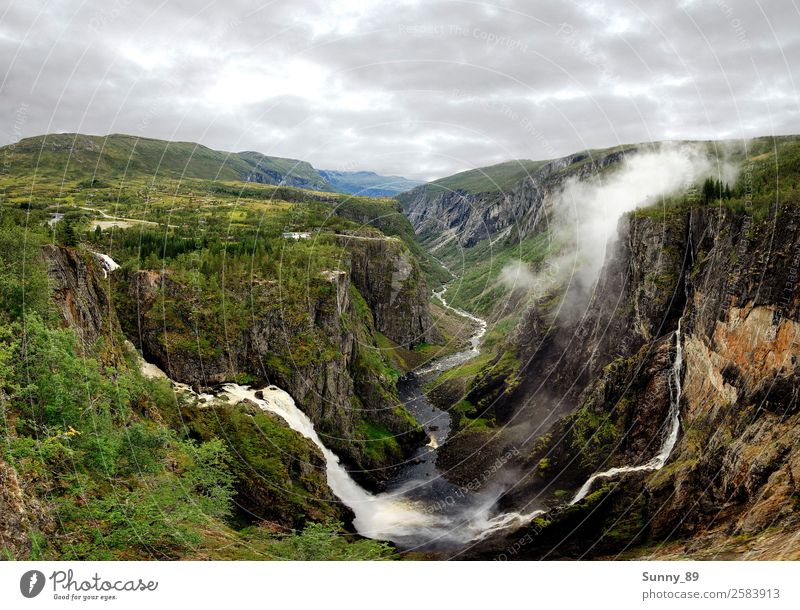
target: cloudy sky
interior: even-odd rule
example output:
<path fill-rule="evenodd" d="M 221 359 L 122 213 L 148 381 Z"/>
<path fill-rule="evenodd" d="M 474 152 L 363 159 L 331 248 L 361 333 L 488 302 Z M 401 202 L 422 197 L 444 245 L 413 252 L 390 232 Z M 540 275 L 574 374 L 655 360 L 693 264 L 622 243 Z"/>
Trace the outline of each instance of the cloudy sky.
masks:
<path fill-rule="evenodd" d="M 48 132 L 118 133 L 199 142 L 221 150 L 249 150 L 304 159 L 324 169 L 367 169 L 425 179 L 514 158 L 552 158 L 582 149 L 638 141 L 687 138 L 732 138 L 800 132 L 800 5 L 797 0 L 583 1 L 519 1 L 221 0 L 0 0 L 0 144 Z"/>

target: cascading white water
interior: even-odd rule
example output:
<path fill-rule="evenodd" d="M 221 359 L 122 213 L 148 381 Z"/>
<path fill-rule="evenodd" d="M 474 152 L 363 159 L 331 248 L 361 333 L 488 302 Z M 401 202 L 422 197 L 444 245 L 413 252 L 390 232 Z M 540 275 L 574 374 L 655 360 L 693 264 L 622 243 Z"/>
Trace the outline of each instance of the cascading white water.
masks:
<path fill-rule="evenodd" d="M 341 464 L 339 458 L 323 444 L 308 416 L 298 408 L 289 394 L 275 386 L 270 386 L 262 390 L 264 398 L 258 398 L 255 391 L 247 387 L 234 384 L 223 385 L 225 395 L 235 401 L 248 400 L 258 405 L 261 409 L 277 414 L 294 430 L 310 440 L 319 448 L 325 458 L 327 481 L 334 494 L 356 514 L 354 525 L 359 533 L 368 537 L 392 540 L 398 536 L 406 535 L 411 531 L 437 526 L 435 517 L 425 513 L 417 507 L 389 494 L 374 495 L 365 490 L 356 483 Z"/>
<path fill-rule="evenodd" d="M 575 504 L 584 498 L 589 492 L 594 482 L 599 479 L 610 478 L 623 473 L 642 471 L 657 471 L 665 465 L 677 441 L 680 427 L 680 403 L 682 390 L 681 377 L 683 361 L 683 351 L 681 333 L 682 317 L 678 322 L 676 333 L 676 354 L 672 369 L 672 382 L 670 386 L 670 407 L 666 423 L 666 433 L 659 451 L 653 458 L 644 464 L 636 466 L 625 466 L 613 468 L 591 475 L 571 500 L 570 504 Z"/>
<path fill-rule="evenodd" d="M 102 253 L 91 251 L 93 255 L 97 257 L 100 260 L 104 278 L 109 276 L 107 275 L 120 267 L 120 265 L 113 260 L 109 255 Z"/>
<path fill-rule="evenodd" d="M 403 493 L 421 482 L 413 481 L 392 492 L 373 494 L 362 488 L 349 474 L 335 454 L 324 445 L 307 415 L 298 408 L 289 394 L 276 386 L 270 386 L 261 391 L 262 398 L 258 398 L 254 389 L 236 384 L 225 384 L 222 394 L 233 401 L 249 400 L 264 410 L 277 414 L 294 430 L 310 440 L 321 450 L 326 462 L 326 479 L 332 491 L 356 515 L 352 525 L 365 537 L 414 545 L 421 541 L 458 546 L 481 541 L 497 532 L 522 526 L 547 511 L 537 509 L 527 513 L 511 512 L 490 516 L 500 493 L 484 494 L 479 505 L 473 504 L 454 514 L 438 514 L 421 502 L 405 498 Z M 596 480 L 628 472 L 659 469 L 665 464 L 677 441 L 680 425 L 681 376 L 683 357 L 681 334 L 681 319 L 676 330 L 676 356 L 673 364 L 670 409 L 667 420 L 668 429 L 658 454 L 644 465 L 613 468 L 591 475 L 569 503 L 575 504 L 586 496 Z M 480 340 L 487 330 L 486 321 L 446 303 L 443 288 L 433 294 L 446 308 L 476 323 L 478 331 L 471 337 L 469 349 L 441 359 L 421 370 L 420 374 L 446 370 L 480 354 Z M 166 374 L 153 364 L 142 361 L 142 371 L 146 376 L 167 378 Z M 173 381 L 173 385 L 178 389 L 192 393 L 204 400 L 214 399 L 211 395 L 194 393 L 190 387 Z M 429 447 L 436 450 L 436 437 L 432 435 Z"/>
<path fill-rule="evenodd" d="M 472 504 L 459 511 L 444 515 L 433 510 L 422 502 L 411 500 L 403 496 L 407 491 L 425 482 L 411 481 L 395 491 L 373 495 L 358 484 L 341 464 L 339 458 L 321 441 L 309 417 L 298 408 L 290 395 L 274 385 L 261 390 L 260 399 L 254 390 L 246 386 L 230 383 L 223 386 L 221 395 L 234 402 L 251 401 L 261 409 L 277 414 L 294 430 L 310 440 L 319 448 L 325 458 L 327 482 L 334 494 L 355 513 L 354 526 L 362 536 L 413 546 L 421 545 L 460 546 L 481 540 L 498 531 L 525 524 L 544 511 L 534 511 L 526 514 L 513 512 L 490 516 L 499 494 L 489 493 L 482 495 L 478 505 Z M 141 369 L 144 376 L 169 379 L 158 366 L 142 360 Z M 485 322 L 466 313 L 470 318 L 480 323 L 477 338 L 473 337 L 471 351 L 478 352 L 479 339 L 485 331 Z M 204 401 L 216 398 L 206 394 L 196 394 L 189 386 L 171 381 L 176 389 L 191 393 Z M 436 439 L 433 435 L 429 446 L 435 449 Z"/>
<path fill-rule="evenodd" d="M 450 305 L 444 297 L 447 288 L 446 286 L 435 292 L 432 295 L 439 300 L 445 308 L 457 313 L 457 314 L 474 322 L 478 325 L 479 329 L 470 339 L 470 342 L 473 352 L 478 352 L 480 341 L 487 329 L 487 321 L 461 309 Z"/>

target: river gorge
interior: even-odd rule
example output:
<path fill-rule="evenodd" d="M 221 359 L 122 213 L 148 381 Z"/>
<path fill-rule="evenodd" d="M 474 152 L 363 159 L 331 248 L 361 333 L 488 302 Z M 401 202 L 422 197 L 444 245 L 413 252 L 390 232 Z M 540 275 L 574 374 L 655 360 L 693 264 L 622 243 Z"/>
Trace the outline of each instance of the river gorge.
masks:
<path fill-rule="evenodd" d="M 740 210 L 736 192 L 725 189 L 722 208 L 709 200 L 720 181 L 704 177 L 711 156 L 692 143 L 676 175 L 702 186 L 709 199 L 697 202 L 678 188 L 668 208 L 657 208 L 625 191 L 632 209 L 600 224 L 602 251 L 583 251 L 566 233 L 562 194 L 579 184 L 587 205 L 608 200 L 627 176 L 659 176 L 640 166 L 644 159 L 675 159 L 676 151 L 607 150 L 589 160 L 578 154 L 544 164 L 509 195 L 446 193 L 428 184 L 389 202 L 252 187 L 231 235 L 194 235 L 198 200 L 190 197 L 163 217 L 150 216 L 134 193 L 113 214 L 151 222 L 109 232 L 90 223 L 111 213 L 109 188 L 73 187 L 73 208 L 41 207 L 33 223 L 42 237 L 24 268 L 38 272 L 24 302 L 42 313 L 7 335 L 25 340 L 8 346 L 16 387 L 27 387 L 24 366 L 39 363 L 35 403 L 10 395 L 15 424 L 5 462 L 20 481 L 37 480 L 33 468 L 62 477 L 55 464 L 32 461 L 20 447 L 37 440 L 83 460 L 80 471 L 97 474 L 92 504 L 62 482 L 62 500 L 81 507 L 69 531 L 91 547 L 87 557 L 105 552 L 79 524 L 101 517 L 101 531 L 122 534 L 97 465 L 101 457 L 138 510 L 136 530 L 151 527 L 150 501 L 168 507 L 163 528 L 135 549 L 121 537 L 113 556 L 145 557 L 154 548 L 174 558 L 225 556 L 222 539 L 242 541 L 235 557 L 378 557 L 492 559 L 513 554 L 515 559 L 637 557 L 663 542 L 657 557 L 708 554 L 758 538 L 778 523 L 794 528 L 797 472 L 797 287 L 793 273 L 798 251 L 796 206 Z M 38 525 L 14 530 L 51 532 L 62 504 L 50 502 L 52 487 L 35 483 L 24 516 Z M 223 226 L 238 203 L 222 186 L 206 184 L 202 212 Z M 266 234 L 258 227 L 270 194 L 282 197 Z M 172 489 L 186 488 L 196 513 L 178 514 Z M 770 174 L 766 156 L 755 162 L 763 185 Z M 192 536 L 172 543 L 163 537 L 184 527 Z M 793 164 L 797 145 L 791 137 L 782 142 Z M 74 379 L 89 380 L 90 401 Z M 27 557 L 23 535 L 14 556 Z M 529 214 L 508 232 L 516 212 Z M 201 539 L 202 555 L 185 541 Z M 765 139 L 758 154 L 772 154 Z"/>
<path fill-rule="evenodd" d="M 403 550 L 436 551 L 454 551 L 479 541 L 498 531 L 523 524 L 542 512 L 538 510 L 523 514 L 517 512 L 497 513 L 497 501 L 503 490 L 499 487 L 478 493 L 467 490 L 450 483 L 435 465 L 438 447 L 447 440 L 451 430 L 450 414 L 432 405 L 423 392 L 424 383 L 480 354 L 480 341 L 486 331 L 487 321 L 447 304 L 443 288 L 433 295 L 446 308 L 463 317 L 474 329 L 465 349 L 434 360 L 417 371 L 406 374 L 398 383 L 398 393 L 404 405 L 422 427 L 429 439 L 428 443 L 420 447 L 406 463 L 399 465 L 381 493 L 372 493 L 357 483 L 342 464 L 338 456 L 324 444 L 309 417 L 299 409 L 290 394 L 274 385 L 259 389 L 227 382 L 214 394 L 198 394 L 188 385 L 170 380 L 176 391 L 192 393 L 196 399 L 206 402 L 222 398 L 235 403 L 247 401 L 282 418 L 292 429 L 313 442 L 324 455 L 327 482 L 336 497 L 354 513 L 353 526 L 358 533 L 368 538 L 390 541 Z M 157 365 L 141 360 L 141 369 L 144 376 L 169 378 Z M 111 258 L 102 255 L 105 264 Z"/>

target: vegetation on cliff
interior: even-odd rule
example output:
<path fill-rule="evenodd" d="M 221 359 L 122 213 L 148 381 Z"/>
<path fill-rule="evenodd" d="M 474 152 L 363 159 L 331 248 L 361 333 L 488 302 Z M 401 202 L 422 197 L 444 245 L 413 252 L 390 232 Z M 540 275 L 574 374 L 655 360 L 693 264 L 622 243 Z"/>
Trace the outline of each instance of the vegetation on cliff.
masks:
<path fill-rule="evenodd" d="M 171 179 L 186 150 L 164 165 L 163 179 L 149 179 L 146 149 L 127 175 L 105 154 L 94 178 L 68 174 L 68 181 L 49 179 L 65 155 L 50 148 L 36 180 L 25 163 L 12 163 L 14 171 L 0 178 L 3 194 L 0 274 L 2 313 L 2 475 L 16 495 L 0 498 L 19 509 L 0 533 L 6 556 L 84 559 L 214 557 L 237 558 L 386 558 L 393 554 L 387 546 L 342 535 L 348 513 L 327 488 L 324 462 L 318 449 L 275 417 L 246 405 L 207 404 L 140 374 L 137 357 L 126 347 L 123 329 L 163 365 L 177 373 L 198 369 L 188 383 L 275 381 L 298 387 L 305 378 L 321 382 L 320 389 L 296 394 L 312 415 L 317 407 L 320 433 L 341 438 L 342 456 L 371 470 L 397 461 L 422 438 L 416 423 L 402 410 L 394 386 L 399 376 L 378 346 L 373 313 L 348 278 L 349 253 L 335 237 L 343 231 L 386 240 L 378 225 L 396 237 L 397 250 L 421 252 L 410 228 L 393 203 L 283 187 L 197 179 L 205 170 L 184 181 Z M 109 275 L 94 252 L 109 253 L 123 267 Z M 408 263 L 415 291 L 425 285 L 412 252 Z M 78 153 L 95 154 L 97 142 L 83 142 Z M 13 148 L 13 155 L 31 155 L 26 143 Z M 147 288 L 153 309 L 139 309 Z M 212 365 L 204 374 L 202 366 L 224 362 L 215 379 Z M 124 280 L 145 291 L 131 294 Z M 330 410 L 325 399 L 342 398 Z"/>

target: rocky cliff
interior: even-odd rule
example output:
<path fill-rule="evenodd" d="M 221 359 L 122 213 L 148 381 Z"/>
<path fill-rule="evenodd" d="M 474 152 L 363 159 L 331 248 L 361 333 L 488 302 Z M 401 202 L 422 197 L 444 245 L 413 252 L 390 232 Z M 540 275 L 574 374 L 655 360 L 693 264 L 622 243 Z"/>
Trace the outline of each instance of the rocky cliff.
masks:
<path fill-rule="evenodd" d="M 800 382 L 800 291 L 796 280 L 800 256 L 800 211 L 789 203 L 766 210 L 747 210 L 696 206 L 662 215 L 644 213 L 627 216 L 620 225 L 620 239 L 605 266 L 592 302 L 578 320 L 544 324 L 542 311 L 530 311 L 518 337 L 516 351 L 525 357 L 520 382 L 497 413 L 509 427 L 507 442 L 524 448 L 518 479 L 503 499 L 506 507 L 554 507 L 511 538 L 524 541 L 522 554 L 531 557 L 629 552 L 639 543 L 649 541 L 649 553 L 696 554 L 701 547 L 723 553 L 733 536 L 749 553 L 766 533 L 778 527 L 796 531 L 800 528 L 800 435 L 798 401 Z M 615 467 L 644 464 L 658 452 L 663 440 L 670 403 L 676 396 L 680 385 L 680 435 L 665 467 L 599 479 L 583 501 L 568 507 L 565 502 L 591 473 Z M 678 339 L 684 351 L 678 378 L 673 376 Z M 488 554 L 509 546 L 507 540 L 487 545 Z"/>
<path fill-rule="evenodd" d="M 127 271 L 115 276 L 117 305 L 126 333 L 148 359 L 162 367 L 171 378 L 199 387 L 243 379 L 273 383 L 290 393 L 300 407 L 311 418 L 324 441 L 353 469 L 354 475 L 373 484 L 390 476 L 391 467 L 422 442 L 422 432 L 400 404 L 395 387 L 397 373 L 386 363 L 375 341 L 376 331 L 384 332 L 389 338 L 408 346 L 434 337 L 427 307 L 428 292 L 416 263 L 399 239 L 348 236 L 338 238 L 345 243 L 343 269 L 329 269 L 306 279 L 301 298 L 276 281 L 258 280 L 247 286 L 236 286 L 224 295 L 227 303 L 245 303 L 247 314 L 236 323 L 231 320 L 221 326 L 218 314 L 199 314 L 194 289 L 167 272 Z M 198 297 L 220 301 L 219 294 Z"/>
<path fill-rule="evenodd" d="M 623 149 L 614 149 L 597 154 L 581 153 L 547 162 L 507 189 L 493 188 L 497 185 L 489 184 L 486 192 L 473 192 L 459 188 L 446 188 L 433 183 L 420 186 L 397 196 L 416 233 L 432 251 L 446 243 L 455 242 L 461 247 L 469 248 L 484 239 L 511 236 L 521 239 L 535 231 L 546 214 L 551 196 L 560 190 L 565 180 L 573 177 L 583 179 L 619 162 L 626 153 L 634 152 L 637 147 L 630 146 Z"/>
<path fill-rule="evenodd" d="M 64 325 L 74 329 L 84 350 L 98 356 L 102 362 L 111 365 L 118 364 L 121 360 L 121 343 L 123 336 L 107 291 L 108 278 L 96 255 L 89 252 L 52 245 L 44 245 L 42 252 L 51 284 L 53 298 L 61 315 Z"/>
<path fill-rule="evenodd" d="M 433 324 L 428 307 L 429 291 L 416 260 L 399 239 L 356 235 L 341 235 L 340 239 L 350 258 L 350 276 L 354 285 L 364 297 L 371 310 L 376 329 L 400 345 L 409 348 L 424 342 L 437 343 L 442 341 L 442 336 Z"/>
<path fill-rule="evenodd" d="M 3 559 L 14 558 L 29 558 L 33 550 L 33 533 L 47 533 L 53 529 L 53 519 L 35 496 L 26 489 L 13 466 L 0 459 L 0 549 L 4 554 Z"/>
<path fill-rule="evenodd" d="M 247 400 L 236 404 L 183 403 L 175 413 L 164 414 L 164 418 L 175 428 L 185 430 L 192 438 L 204 441 L 224 439 L 236 457 L 230 466 L 236 478 L 236 503 L 239 510 L 248 520 L 265 521 L 287 528 L 301 528 L 310 521 L 319 522 L 334 519 L 343 521 L 350 518 L 350 511 L 333 494 L 326 481 L 326 467 L 324 457 L 313 442 L 290 429 L 287 423 L 277 415 L 263 411 L 256 405 Z"/>
<path fill-rule="evenodd" d="M 200 440 L 223 439 L 233 454 L 239 458 L 233 465 L 236 471 L 236 503 L 251 517 L 270 521 L 286 527 L 301 527 L 307 519 L 343 518 L 346 512 L 336 500 L 326 482 L 324 458 L 314 444 L 290 429 L 282 420 L 251 405 L 212 405 L 180 400 L 177 411 L 158 412 L 153 405 L 138 405 L 144 417 Z M 54 299 L 65 325 L 74 329 L 84 350 L 120 370 L 126 367 L 126 350 L 115 304 L 109 296 L 110 282 L 121 270 L 108 275 L 96 254 L 70 248 L 48 245 L 42 248 Z M 182 298 L 182 294 L 157 274 L 142 271 L 133 275 L 134 280 L 129 286 L 144 309 L 157 305 L 156 296 L 161 289 L 173 290 L 173 297 Z M 151 346 L 156 360 L 177 374 L 175 378 L 192 382 L 198 380 L 189 367 L 197 362 L 185 362 L 179 357 L 170 358 L 162 343 L 155 340 L 147 324 L 138 328 L 143 346 Z M 1 463 L 0 475 L 8 483 L 6 496 L 0 503 L 7 502 L 11 508 L 24 506 L 27 501 L 20 487 L 15 487 L 14 469 Z M 9 508 L 6 529 L 11 533 L 23 527 L 24 510 L 19 518 Z M 130 324 L 130 312 L 122 310 L 123 320 Z M 14 544 L 24 544 L 25 540 L 16 536 Z"/>

